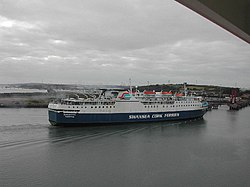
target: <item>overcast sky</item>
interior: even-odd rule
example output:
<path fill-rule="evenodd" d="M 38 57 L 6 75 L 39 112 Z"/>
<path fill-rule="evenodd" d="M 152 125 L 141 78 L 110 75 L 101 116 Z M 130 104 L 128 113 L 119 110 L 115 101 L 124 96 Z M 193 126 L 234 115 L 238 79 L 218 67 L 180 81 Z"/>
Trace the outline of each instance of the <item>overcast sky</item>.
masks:
<path fill-rule="evenodd" d="M 56 83 L 105 84 L 116 84 L 127 83 L 130 77 L 134 84 L 161 83 L 180 83 L 184 82 L 193 83 L 245 87 L 250 88 L 250 45 L 243 41 L 185 7 L 172 0 L 36 0 L 0 0 L 0 83 L 12 83 L 33 82 Z"/>

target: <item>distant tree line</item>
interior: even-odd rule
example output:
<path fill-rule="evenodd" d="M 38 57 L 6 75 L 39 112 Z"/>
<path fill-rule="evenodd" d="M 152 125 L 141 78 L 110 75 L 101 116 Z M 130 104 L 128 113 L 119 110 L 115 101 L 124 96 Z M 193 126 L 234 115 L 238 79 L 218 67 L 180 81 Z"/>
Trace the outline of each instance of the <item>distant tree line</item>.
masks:
<path fill-rule="evenodd" d="M 247 90 L 243 91 L 238 88 L 225 87 L 221 86 L 203 85 L 190 85 L 192 84 L 186 86 L 189 91 L 202 91 L 206 93 L 211 93 L 211 92 L 215 93 L 219 95 L 230 95 L 232 90 L 232 89 L 236 89 L 238 96 L 242 96 L 241 95 L 246 93 L 250 93 L 250 90 Z M 154 84 L 156 85 L 151 85 L 139 86 L 137 89 L 142 92 L 143 91 L 145 90 L 150 91 L 154 91 L 158 92 L 163 91 L 171 91 L 175 93 L 176 92 L 183 92 L 184 89 L 183 84 Z"/>

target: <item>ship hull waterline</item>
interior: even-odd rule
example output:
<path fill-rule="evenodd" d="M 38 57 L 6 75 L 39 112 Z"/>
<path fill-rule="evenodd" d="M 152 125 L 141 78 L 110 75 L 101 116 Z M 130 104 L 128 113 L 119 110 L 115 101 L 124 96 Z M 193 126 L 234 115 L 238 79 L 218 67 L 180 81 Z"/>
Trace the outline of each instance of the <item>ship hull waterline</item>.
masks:
<path fill-rule="evenodd" d="M 51 110 L 48 111 L 49 119 L 50 123 L 54 126 L 89 125 L 115 124 L 136 123 L 157 122 L 168 121 L 187 120 L 191 119 L 202 118 L 206 111 L 204 108 L 199 110 L 178 111 L 160 112 L 152 112 L 130 113 L 70 113 L 58 112 Z"/>

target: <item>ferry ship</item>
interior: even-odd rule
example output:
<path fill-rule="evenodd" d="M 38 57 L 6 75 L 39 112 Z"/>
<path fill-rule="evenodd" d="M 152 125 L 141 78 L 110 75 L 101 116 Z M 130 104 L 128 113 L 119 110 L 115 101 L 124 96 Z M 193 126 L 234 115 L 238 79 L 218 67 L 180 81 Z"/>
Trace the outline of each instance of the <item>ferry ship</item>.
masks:
<path fill-rule="evenodd" d="M 145 122 L 153 122 L 173 120 L 184 120 L 198 118 L 202 118 L 207 111 L 208 103 L 203 101 L 201 97 L 187 96 L 186 91 L 184 95 L 180 94 L 174 94 L 171 92 L 163 92 L 147 91 L 141 92 L 137 91 L 133 93 L 131 88 L 129 91 L 111 90 L 105 89 L 107 90 L 102 90 L 98 96 L 83 98 L 68 98 L 57 101 L 49 102 L 48 109 L 49 120 L 52 125 L 61 125 L 65 126 L 68 125 L 101 124 L 111 124 Z"/>

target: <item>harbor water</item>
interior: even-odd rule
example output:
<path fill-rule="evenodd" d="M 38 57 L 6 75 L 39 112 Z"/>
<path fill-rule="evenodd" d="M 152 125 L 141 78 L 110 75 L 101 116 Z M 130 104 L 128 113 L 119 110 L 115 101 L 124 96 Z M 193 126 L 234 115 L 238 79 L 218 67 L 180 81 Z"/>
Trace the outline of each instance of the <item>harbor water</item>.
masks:
<path fill-rule="evenodd" d="M 102 187 L 133 186 L 214 186 L 250 186 L 250 124 L 249 120 L 250 106 L 238 111 L 230 111 L 225 108 L 221 108 L 207 112 L 203 119 L 188 121 L 115 125 L 111 126 L 77 127 L 54 127 L 49 125 L 47 114 L 47 109 L 26 109 L 0 108 L 0 186 L 6 187 L 33 186 L 98 186 Z"/>

